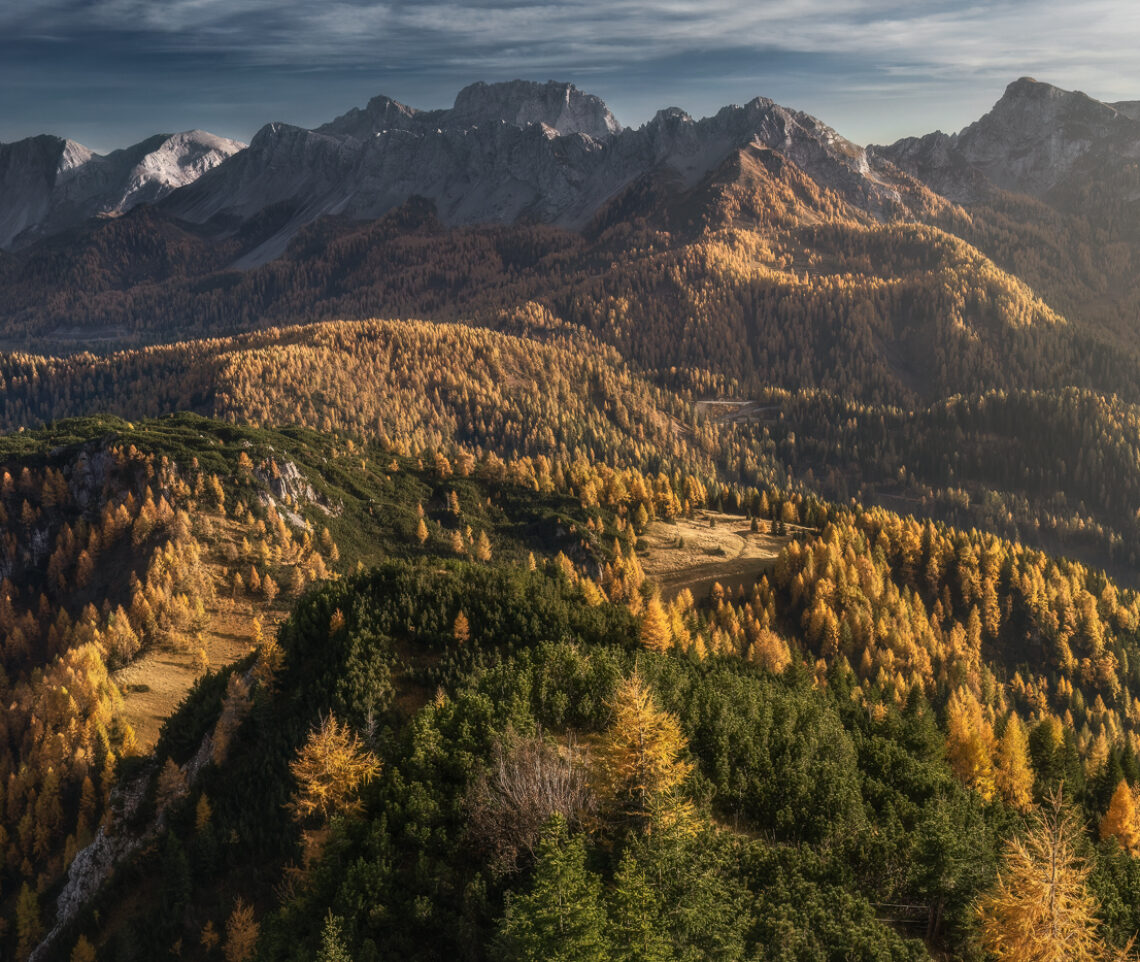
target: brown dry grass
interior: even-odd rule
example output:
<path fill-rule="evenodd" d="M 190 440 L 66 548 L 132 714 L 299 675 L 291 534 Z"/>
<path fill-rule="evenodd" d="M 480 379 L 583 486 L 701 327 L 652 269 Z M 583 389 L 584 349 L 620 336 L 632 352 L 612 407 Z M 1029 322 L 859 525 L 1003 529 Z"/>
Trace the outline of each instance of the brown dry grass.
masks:
<path fill-rule="evenodd" d="M 210 621 L 203 634 L 201 646 L 205 651 L 210 669 L 220 669 L 247 655 L 255 646 L 254 617 L 261 619 L 263 637 L 272 637 L 276 632 L 278 623 L 286 617 L 291 602 L 281 596 L 272 608 L 259 598 L 244 597 L 231 600 L 229 584 L 229 568 L 223 560 L 224 545 L 236 543 L 245 531 L 238 522 L 211 517 L 209 527 L 209 552 L 205 560 L 214 582 L 218 597 L 206 606 Z M 197 664 L 196 650 L 199 645 L 187 638 L 184 644 L 174 647 L 149 650 L 129 665 L 114 673 L 114 679 L 123 694 L 123 717 L 135 731 L 141 751 L 148 752 L 154 747 L 164 722 L 177 708 L 205 669 Z"/>
<path fill-rule="evenodd" d="M 650 524 L 644 535 L 649 551 L 640 559 L 645 573 L 659 584 L 663 596 L 668 600 L 687 588 L 698 599 L 708 594 L 716 583 L 734 591 L 741 586 L 748 587 L 772 566 L 777 556 L 790 537 L 776 537 L 768 533 L 752 533 L 747 517 L 708 511 L 670 522 L 657 521 Z"/>

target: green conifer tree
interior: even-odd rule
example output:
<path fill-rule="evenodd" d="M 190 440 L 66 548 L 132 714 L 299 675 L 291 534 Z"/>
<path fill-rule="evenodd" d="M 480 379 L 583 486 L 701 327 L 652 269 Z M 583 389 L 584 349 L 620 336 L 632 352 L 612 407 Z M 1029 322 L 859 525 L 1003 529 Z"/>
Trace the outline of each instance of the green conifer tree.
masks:
<path fill-rule="evenodd" d="M 614 886 L 610 900 L 611 933 L 614 945 L 613 959 L 617 962 L 664 962 L 675 959 L 676 955 L 665 933 L 660 899 L 631 853 L 627 852 L 622 859 L 614 879 Z"/>
<path fill-rule="evenodd" d="M 538 858 L 531 890 L 525 895 L 508 895 L 506 910 L 496 938 L 494 957 L 503 962 L 609 962 L 613 957 L 611 944 L 607 934 L 607 917 L 601 898 L 600 878 L 587 870 L 585 842 L 581 836 L 570 838 L 565 820 L 555 815 L 538 849 Z"/>

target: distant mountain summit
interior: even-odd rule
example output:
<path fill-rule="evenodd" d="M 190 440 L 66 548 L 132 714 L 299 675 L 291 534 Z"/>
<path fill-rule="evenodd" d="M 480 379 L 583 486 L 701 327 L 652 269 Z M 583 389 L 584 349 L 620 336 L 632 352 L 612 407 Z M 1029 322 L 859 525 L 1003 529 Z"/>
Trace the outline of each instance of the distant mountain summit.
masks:
<path fill-rule="evenodd" d="M 0 146 L 0 248 L 20 247 L 72 227 L 96 215 L 119 215 L 142 203 L 152 203 L 190 182 L 244 148 L 244 144 L 196 130 L 172 135 L 161 134 L 104 156 L 95 153 L 74 141 L 43 135 Z"/>
<path fill-rule="evenodd" d="M 930 188 L 956 201 L 968 203 L 987 198 L 995 189 L 1027 194 L 1046 199 L 1084 179 L 1109 176 L 1123 163 L 1134 163 L 1140 156 L 1140 102 L 1104 103 L 1081 92 L 1072 92 L 1025 77 L 1010 84 L 1002 97 L 987 114 L 955 135 L 938 131 L 924 136 L 903 139 L 889 146 L 871 148 L 873 156 L 884 158 L 925 182 Z"/>
<path fill-rule="evenodd" d="M 375 97 L 364 109 L 355 108 L 333 121 L 316 129 L 317 133 L 366 139 L 391 128 L 408 129 L 415 127 L 463 128 L 502 123 L 520 127 L 539 124 L 549 127 L 560 135 L 583 134 L 600 141 L 608 141 L 623 128 L 600 98 L 580 91 L 572 84 L 553 81 L 543 84 L 521 81 L 494 84 L 476 83 L 461 90 L 452 109 L 421 112 L 384 96 Z"/>

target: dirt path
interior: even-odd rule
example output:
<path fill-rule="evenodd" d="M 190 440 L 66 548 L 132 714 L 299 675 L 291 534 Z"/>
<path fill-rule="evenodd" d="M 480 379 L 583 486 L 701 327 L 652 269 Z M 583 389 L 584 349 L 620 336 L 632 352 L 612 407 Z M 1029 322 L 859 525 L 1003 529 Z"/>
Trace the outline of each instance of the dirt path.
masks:
<path fill-rule="evenodd" d="M 780 551 L 790 538 L 751 532 L 749 520 L 743 516 L 704 511 L 691 519 L 677 519 L 672 522 L 652 522 L 643 536 L 649 551 L 640 559 L 645 573 L 660 585 L 663 597 L 669 600 L 687 587 L 697 600 L 707 595 L 716 583 L 734 592 L 742 585 L 747 591 L 758 578 L 771 569 Z"/>

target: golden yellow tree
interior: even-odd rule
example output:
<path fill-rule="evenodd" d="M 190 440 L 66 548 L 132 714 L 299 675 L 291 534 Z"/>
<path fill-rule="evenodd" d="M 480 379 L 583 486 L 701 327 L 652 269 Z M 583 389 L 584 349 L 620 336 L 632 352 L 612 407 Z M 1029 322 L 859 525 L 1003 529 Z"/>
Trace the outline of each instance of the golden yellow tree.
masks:
<path fill-rule="evenodd" d="M 211 953 L 220 941 L 220 937 L 217 932 L 212 920 L 208 920 L 201 930 L 200 937 L 200 943 L 207 953 Z"/>
<path fill-rule="evenodd" d="M 212 807 L 207 795 L 204 792 L 199 798 L 195 810 L 195 830 L 200 833 L 209 827 L 212 817 Z"/>
<path fill-rule="evenodd" d="M 778 635 L 769 629 L 765 628 L 760 630 L 748 653 L 749 659 L 776 674 L 781 674 L 791 661 L 791 655 L 787 643 Z"/>
<path fill-rule="evenodd" d="M 1135 800 L 1131 789 L 1125 780 L 1121 779 L 1112 796 L 1109 807 L 1099 826 L 1101 839 L 1115 838 L 1130 855 L 1136 855 L 1140 850 L 1140 824 L 1138 824 Z"/>
<path fill-rule="evenodd" d="M 987 802 L 993 798 L 995 791 L 995 776 L 993 764 L 996 745 L 992 727 L 986 718 L 977 699 L 969 689 L 961 687 L 952 695 L 948 705 L 948 730 L 947 751 L 952 770 L 960 780 L 977 791 Z"/>
<path fill-rule="evenodd" d="M 1085 885 L 1090 871 L 1076 853 L 1079 831 L 1073 815 L 1064 809 L 1059 794 L 1050 799 L 1025 837 L 1011 839 L 1006 848 L 1005 862 L 994 888 L 979 903 L 978 912 L 982 925 L 982 939 L 985 949 L 1002 962 L 1099 962 L 1109 951 L 1097 934 L 1097 902 Z"/>
<path fill-rule="evenodd" d="M 1028 740 L 1024 727 L 1017 715 L 1011 713 L 998 746 L 995 770 L 996 785 L 1006 803 L 1019 811 L 1027 812 L 1032 804 L 1032 793 L 1034 782 L 1034 774 L 1029 757 Z"/>
<path fill-rule="evenodd" d="M 298 787 L 290 804 L 296 818 L 303 820 L 315 815 L 326 819 L 335 812 L 350 809 L 355 792 L 377 774 L 380 767 L 379 761 L 347 726 L 340 724 L 331 713 L 312 732 L 290 767 Z"/>
<path fill-rule="evenodd" d="M 691 803 L 677 796 L 677 791 L 693 769 L 692 763 L 682 758 L 688 744 L 676 717 L 658 707 L 649 688 L 636 669 L 630 677 L 621 682 L 611 705 L 613 720 L 601 739 L 595 754 L 596 789 L 599 797 L 637 825 L 648 826 L 655 818 L 668 825 L 680 822 L 692 813 Z"/>
<path fill-rule="evenodd" d="M 456 642 L 462 645 L 466 643 L 470 637 L 470 627 L 469 622 L 464 612 L 460 611 L 457 615 L 452 627 L 452 635 Z"/>
<path fill-rule="evenodd" d="M 653 651 L 662 652 L 668 650 L 672 642 L 672 635 L 667 617 L 662 604 L 658 597 L 652 596 L 646 605 L 640 619 L 639 626 L 639 637 L 643 646 Z"/>
<path fill-rule="evenodd" d="M 233 910 L 226 924 L 226 939 L 222 952 L 227 962 L 247 962 L 254 957 L 260 927 L 255 918 L 252 906 L 247 905 L 240 897 L 235 902 Z"/>
<path fill-rule="evenodd" d="M 70 962 L 96 962 L 97 958 L 94 947 L 85 935 L 80 935 L 70 957 Z"/>
<path fill-rule="evenodd" d="M 185 795 L 188 789 L 186 776 L 181 769 L 172 759 L 168 757 L 157 778 L 156 797 L 156 803 L 159 808 L 164 808 L 172 802 Z"/>

